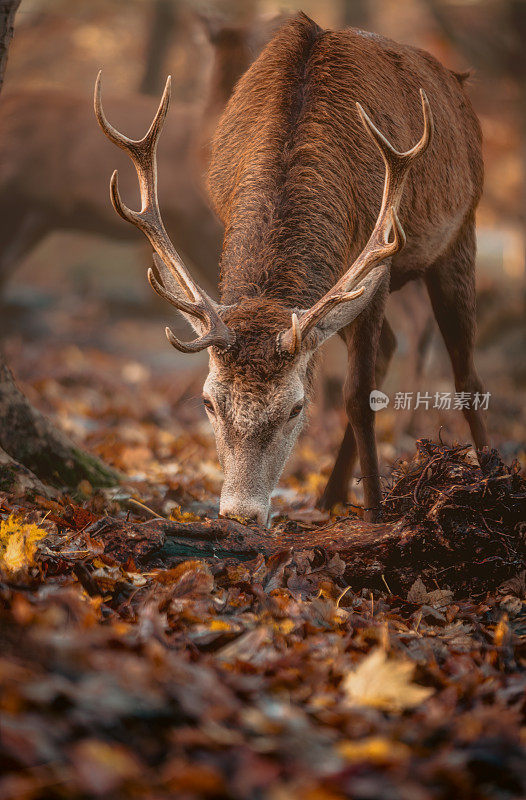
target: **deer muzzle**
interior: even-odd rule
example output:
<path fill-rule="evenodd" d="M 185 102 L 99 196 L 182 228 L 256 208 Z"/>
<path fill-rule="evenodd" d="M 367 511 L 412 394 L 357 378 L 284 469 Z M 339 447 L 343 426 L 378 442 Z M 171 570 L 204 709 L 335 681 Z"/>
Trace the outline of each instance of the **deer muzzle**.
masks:
<path fill-rule="evenodd" d="M 224 481 L 221 493 L 220 504 L 220 511 L 221 515 L 253 520 L 264 527 L 268 525 L 271 503 L 270 498 L 276 479 L 263 454 L 236 448 L 232 451 L 223 454 L 222 460 L 224 473 Z"/>
<path fill-rule="evenodd" d="M 266 527 L 268 526 L 270 511 L 270 500 L 267 502 L 260 501 L 251 497 L 247 497 L 232 495 L 223 491 L 221 495 L 220 506 L 220 515 L 228 517 L 234 517 L 257 522 L 261 526 Z"/>

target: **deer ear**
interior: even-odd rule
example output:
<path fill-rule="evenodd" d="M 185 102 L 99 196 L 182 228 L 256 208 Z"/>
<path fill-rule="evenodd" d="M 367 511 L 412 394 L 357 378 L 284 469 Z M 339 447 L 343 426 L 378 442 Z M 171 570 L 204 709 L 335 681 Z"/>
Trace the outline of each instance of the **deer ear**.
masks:
<path fill-rule="evenodd" d="M 389 282 L 389 270 L 382 264 L 372 269 L 370 273 L 364 278 L 360 285 L 364 289 L 362 293 L 350 299 L 335 306 L 321 319 L 317 323 L 304 339 L 302 346 L 303 351 L 314 351 L 329 338 L 353 322 L 369 305 L 378 290 Z"/>

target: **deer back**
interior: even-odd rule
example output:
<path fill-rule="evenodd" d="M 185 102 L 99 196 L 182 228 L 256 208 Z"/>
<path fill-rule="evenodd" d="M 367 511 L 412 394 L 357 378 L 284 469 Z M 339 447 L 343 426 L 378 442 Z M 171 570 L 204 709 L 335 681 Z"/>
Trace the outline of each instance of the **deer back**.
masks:
<path fill-rule="evenodd" d="M 284 25 L 241 79 L 221 119 L 213 141 L 208 183 L 213 203 L 226 228 L 222 260 L 222 299 L 227 303 L 258 294 L 292 305 L 307 306 L 328 290 L 368 239 L 380 206 L 384 168 L 379 152 L 362 127 L 355 105 L 357 100 L 369 111 L 377 125 L 398 150 L 404 150 L 420 135 L 421 119 L 418 90 L 422 86 L 430 100 L 436 133 L 428 151 L 409 176 L 400 211 L 400 221 L 407 234 L 408 246 L 393 262 L 393 281 L 405 282 L 404 273 L 426 269 L 448 244 L 480 197 L 482 182 L 481 138 L 479 124 L 458 76 L 446 69 L 428 53 L 361 30 L 324 31 L 301 13 Z"/>

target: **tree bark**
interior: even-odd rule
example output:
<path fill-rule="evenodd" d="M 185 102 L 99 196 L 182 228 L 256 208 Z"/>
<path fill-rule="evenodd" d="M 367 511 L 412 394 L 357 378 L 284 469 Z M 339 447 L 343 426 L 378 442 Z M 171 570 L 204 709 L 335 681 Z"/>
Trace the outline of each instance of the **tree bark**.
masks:
<path fill-rule="evenodd" d="M 118 473 L 103 464 L 100 460 L 77 447 L 40 412 L 32 406 L 17 386 L 9 369 L 0 359 L 0 447 L 16 461 L 20 462 L 44 482 L 57 486 L 77 486 L 80 481 L 87 480 L 94 486 L 113 485 L 118 482 Z"/>
<path fill-rule="evenodd" d="M 8 56 L 9 47 L 13 36 L 14 28 L 14 21 L 16 13 L 20 4 L 21 0 L 0 0 L 0 92 L 2 88 Z"/>
<path fill-rule="evenodd" d="M 5 492 L 17 496 L 28 496 L 40 495 L 46 497 L 51 497 L 56 493 L 44 484 L 28 469 L 16 461 L 4 450 L 0 447 L 0 492 Z"/>

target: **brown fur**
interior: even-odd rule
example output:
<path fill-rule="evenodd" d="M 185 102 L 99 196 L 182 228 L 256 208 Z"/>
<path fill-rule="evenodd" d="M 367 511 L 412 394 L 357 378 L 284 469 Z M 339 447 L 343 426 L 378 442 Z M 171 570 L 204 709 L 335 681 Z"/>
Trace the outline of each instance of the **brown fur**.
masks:
<path fill-rule="evenodd" d="M 231 377 L 239 380 L 244 384 L 266 384 L 282 371 L 286 362 L 276 346 L 277 336 L 290 322 L 290 308 L 265 297 L 246 298 L 242 304 L 234 306 L 222 316 L 229 327 L 236 332 L 236 341 L 232 349 L 226 353 L 218 354 L 226 374 L 230 373 Z"/>
<path fill-rule="evenodd" d="M 354 105 L 357 100 L 369 109 L 380 130 L 400 149 L 405 149 L 418 139 L 422 128 L 418 92 L 420 86 L 429 94 L 437 132 L 429 150 L 410 175 L 399 217 L 410 242 L 393 271 L 394 288 L 405 281 L 407 254 L 419 254 L 413 271 L 420 272 L 436 259 L 478 201 L 482 187 L 480 128 L 469 102 L 457 79 L 429 54 L 374 35 L 352 30 L 322 31 L 302 13 L 283 27 L 240 81 L 214 136 L 209 179 L 210 194 L 226 229 L 222 259 L 222 298 L 232 304 L 243 294 L 263 294 L 293 306 L 307 306 L 326 292 L 364 245 L 376 219 L 382 191 L 383 162 L 361 125 Z M 448 237 L 443 235 L 442 227 L 452 219 L 454 225 Z"/>
<path fill-rule="evenodd" d="M 239 306 L 228 317 L 229 326 L 239 335 L 239 350 L 220 358 L 256 380 L 271 380 L 280 365 L 271 351 L 278 321 L 286 309 L 309 307 L 332 287 L 365 245 L 378 215 L 385 169 L 381 157 L 360 122 L 355 105 L 358 100 L 395 147 L 405 151 L 420 138 L 422 122 L 418 91 L 421 86 L 429 97 L 436 130 L 431 146 L 409 174 L 399 216 L 407 237 L 407 247 L 392 260 L 390 290 L 398 289 L 411 279 L 424 275 L 433 301 L 433 306 L 452 359 L 457 387 L 473 390 L 480 386 L 472 361 L 474 321 L 474 212 L 482 191 L 483 175 L 480 126 L 462 85 L 465 77 L 452 73 L 426 52 L 360 30 L 324 31 L 301 12 L 279 31 L 238 84 L 215 133 L 208 181 L 211 197 L 225 228 L 221 268 L 222 302 Z M 387 291 L 381 290 L 355 323 L 342 331 L 349 350 L 349 374 L 345 394 L 349 426 L 323 502 L 326 506 L 345 498 L 346 485 L 356 453 L 360 455 L 366 504 L 374 518 L 380 497 L 373 414 L 368 407 L 369 392 L 374 386 L 377 355 L 382 368 L 375 376 L 379 384 L 392 351 L 392 335 L 383 319 Z M 487 440 L 480 414 L 466 414 L 478 447 Z"/>

